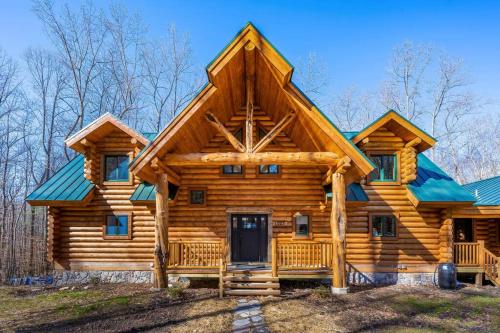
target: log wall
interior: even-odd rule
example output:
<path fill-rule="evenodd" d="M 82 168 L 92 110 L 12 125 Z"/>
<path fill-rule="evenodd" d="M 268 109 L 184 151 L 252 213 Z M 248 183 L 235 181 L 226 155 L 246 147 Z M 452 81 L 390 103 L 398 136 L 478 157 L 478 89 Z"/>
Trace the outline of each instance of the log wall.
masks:
<path fill-rule="evenodd" d="M 272 210 L 271 224 L 273 236 L 282 241 L 291 240 L 293 236 L 293 214 L 298 211 L 311 213 L 313 241 L 330 241 L 330 204 L 324 205 L 324 193 L 321 183 L 325 171 L 315 167 L 283 167 L 279 176 L 258 175 L 256 167 L 246 167 L 243 176 L 222 175 L 219 167 L 185 167 L 180 170 L 181 182 L 175 205 L 170 205 L 169 240 L 215 240 L 227 237 L 229 208 L 233 211 Z M 98 185 L 93 199 L 86 208 L 59 208 L 54 217 L 54 258 L 58 268 L 85 269 L 149 269 L 153 259 L 154 237 L 154 203 L 147 205 L 133 205 L 128 199 L 138 184 L 137 179 L 131 185 Z M 370 199 L 366 206 L 348 205 L 347 240 L 347 262 L 360 271 L 433 271 L 433 266 L 439 262 L 442 250 L 440 250 L 441 211 L 436 209 L 416 209 L 407 198 L 405 185 L 362 185 Z M 133 212 L 132 240 L 102 240 L 104 216 L 111 212 Z M 377 241 L 370 238 L 369 213 L 396 213 L 399 217 L 397 239 Z M 98 157 L 104 152 L 122 151 L 133 153 L 129 138 L 111 135 L 97 145 Z M 193 207 L 188 204 L 189 188 L 207 188 L 207 205 L 203 207 Z M 282 151 L 297 151 L 297 147 L 285 136 L 281 136 L 269 147 L 279 146 Z M 262 125 L 269 129 L 273 124 L 262 118 Z M 212 142 L 205 151 L 211 151 L 217 149 Z M 398 140 L 390 139 L 400 148 L 403 144 Z M 224 139 L 216 137 L 220 146 Z"/>

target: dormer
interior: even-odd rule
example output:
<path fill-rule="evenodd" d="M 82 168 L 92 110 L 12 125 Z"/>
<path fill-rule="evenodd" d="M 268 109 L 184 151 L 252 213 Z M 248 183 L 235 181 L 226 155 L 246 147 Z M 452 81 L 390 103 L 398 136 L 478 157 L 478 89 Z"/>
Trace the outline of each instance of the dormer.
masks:
<path fill-rule="evenodd" d="M 393 110 L 392 109 L 354 136 L 352 140 L 372 161 L 378 168 L 367 177 L 367 183 L 373 184 L 388 185 L 407 184 L 413 181 L 417 178 L 417 155 L 422 152 L 432 147 L 436 143 L 435 139 Z"/>
<path fill-rule="evenodd" d="M 66 140 L 65 142 L 68 147 L 80 153 L 84 156 L 84 177 L 95 184 L 133 184 L 133 178 L 128 169 L 129 164 L 145 146 L 149 143 L 148 139 L 123 123 L 110 114 L 106 113 Z"/>

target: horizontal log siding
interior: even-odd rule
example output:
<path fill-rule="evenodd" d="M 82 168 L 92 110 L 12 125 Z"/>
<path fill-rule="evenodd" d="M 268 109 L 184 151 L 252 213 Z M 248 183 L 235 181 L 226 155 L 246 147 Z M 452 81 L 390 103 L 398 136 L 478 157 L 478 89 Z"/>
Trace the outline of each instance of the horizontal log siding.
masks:
<path fill-rule="evenodd" d="M 185 167 L 180 170 L 181 184 L 175 205 L 170 205 L 169 236 L 170 240 L 214 240 L 227 237 L 227 209 L 272 209 L 273 236 L 281 240 L 291 240 L 293 215 L 297 210 L 311 213 L 313 241 L 330 241 L 329 212 L 330 204 L 321 212 L 320 203 L 325 200 L 321 183 L 324 172 L 315 167 L 283 167 L 280 176 L 261 176 L 253 166 L 245 168 L 244 177 L 220 175 L 220 167 Z M 153 258 L 154 234 L 154 205 L 132 205 L 128 199 L 138 184 L 137 180 L 133 185 L 98 186 L 95 197 L 86 208 L 60 208 L 55 216 L 54 241 L 54 254 L 56 261 L 64 264 L 81 262 L 88 269 L 93 269 L 92 263 L 108 263 L 112 269 L 128 269 L 142 263 L 141 270 L 148 266 Z M 438 263 L 440 250 L 440 211 L 436 209 L 417 209 L 410 203 L 404 186 L 363 186 L 370 200 L 367 206 L 348 206 L 347 241 L 347 261 L 353 265 L 379 266 L 391 271 L 399 264 L 419 266 Z M 399 236 L 397 240 L 380 242 L 370 240 L 368 226 L 368 213 L 373 212 L 392 212 L 399 212 Z M 133 212 L 132 240 L 102 240 L 102 226 L 104 215 L 110 211 Z M 188 205 L 188 190 L 192 187 L 205 187 L 207 191 L 207 206 L 196 208 Z M 99 146 L 99 155 L 104 151 L 112 151 L 123 145 L 132 151 L 129 139 L 113 137 L 113 141 L 106 139 Z M 297 147 L 281 134 L 275 141 L 285 151 L 297 151 Z M 217 146 L 212 143 L 204 151 L 215 151 Z M 215 137 L 216 142 L 220 146 L 222 139 Z M 272 127 L 273 123 L 269 122 L 265 127 Z"/>
<path fill-rule="evenodd" d="M 491 219 L 477 219 L 474 221 L 475 231 L 475 236 L 477 241 L 481 240 L 485 240 L 485 247 L 492 252 L 498 256 L 500 256 L 500 243 L 498 240 L 497 220 Z"/>

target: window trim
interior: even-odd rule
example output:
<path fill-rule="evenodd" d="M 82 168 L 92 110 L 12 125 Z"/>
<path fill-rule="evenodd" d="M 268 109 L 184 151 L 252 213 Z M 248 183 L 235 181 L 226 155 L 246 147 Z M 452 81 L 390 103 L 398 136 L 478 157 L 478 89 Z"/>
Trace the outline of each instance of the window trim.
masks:
<path fill-rule="evenodd" d="M 385 155 L 394 155 L 395 159 L 395 163 L 394 164 L 396 176 L 395 180 L 387 180 L 389 181 L 381 180 L 371 180 L 370 173 L 366 177 L 368 185 L 401 185 L 400 171 L 401 169 L 400 163 L 401 161 L 400 151 L 396 151 L 392 150 L 384 151 L 376 150 L 378 151 L 371 151 L 367 152 L 368 157 L 374 156 Z"/>
<path fill-rule="evenodd" d="M 106 240 L 131 240 L 132 238 L 132 222 L 133 216 L 132 212 L 116 211 L 109 211 L 104 214 L 103 221 L 102 229 L 103 239 Z M 107 235 L 106 233 L 107 221 L 108 216 L 127 216 L 128 222 L 128 234 L 126 235 Z"/>
<path fill-rule="evenodd" d="M 130 152 L 105 152 L 100 155 L 100 160 L 101 158 L 100 164 L 101 166 L 100 171 L 101 169 L 100 178 L 100 183 L 104 185 L 133 185 L 133 176 L 131 172 L 130 173 L 130 168 L 127 169 L 128 173 L 128 180 L 126 181 L 118 180 L 120 181 L 105 180 L 106 164 L 106 157 L 113 156 L 128 156 L 129 160 L 129 166 L 132 159 L 132 153 Z"/>
<path fill-rule="evenodd" d="M 272 177 L 281 177 L 282 173 L 282 165 L 276 164 L 274 164 L 278 166 L 278 173 L 261 173 L 260 170 L 260 166 L 262 165 L 257 165 L 256 168 L 256 173 L 257 177 L 265 177 L 263 178 Z M 268 165 L 273 165 L 271 164 L 265 164 Z"/>
<path fill-rule="evenodd" d="M 378 211 L 380 212 L 375 212 L 369 213 L 369 220 L 368 227 L 369 239 L 372 241 L 386 241 L 384 242 L 397 241 L 399 238 L 399 227 L 400 219 L 399 214 L 398 212 L 388 211 L 390 212 Z M 373 236 L 372 228 L 373 226 L 373 218 L 377 216 L 393 216 L 395 219 L 395 236 L 391 237 L 392 236 L 385 236 L 377 237 Z"/>
<path fill-rule="evenodd" d="M 224 166 L 228 166 L 228 165 L 223 165 L 219 167 L 219 172 L 220 176 L 225 177 L 237 177 L 244 178 L 245 174 L 245 166 L 243 165 L 241 165 L 241 173 L 224 173 Z M 239 164 L 231 164 L 230 166 L 236 166 Z"/>
<path fill-rule="evenodd" d="M 187 197 L 189 207 L 206 207 L 207 205 L 207 188 L 205 187 L 190 187 L 192 188 L 188 188 L 188 199 Z M 203 204 L 199 204 L 193 203 L 191 201 L 191 191 L 203 191 Z"/>
<path fill-rule="evenodd" d="M 312 224 L 312 212 L 310 211 L 299 211 L 292 214 L 292 239 L 300 239 L 304 240 L 304 239 L 308 240 L 313 239 Z M 299 212 L 301 216 L 308 216 L 308 235 L 297 235 L 296 232 L 296 223 L 295 218 L 296 220 L 295 214 Z"/>

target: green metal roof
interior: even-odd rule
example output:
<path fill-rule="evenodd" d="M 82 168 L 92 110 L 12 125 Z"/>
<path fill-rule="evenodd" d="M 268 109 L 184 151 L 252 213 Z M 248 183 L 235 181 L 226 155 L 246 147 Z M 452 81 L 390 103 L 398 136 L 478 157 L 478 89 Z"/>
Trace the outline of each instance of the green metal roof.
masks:
<path fill-rule="evenodd" d="M 25 200 L 30 201 L 82 201 L 90 192 L 95 186 L 94 184 L 84 177 L 84 158 L 82 155 L 78 155 L 64 166 L 48 180 L 31 193 Z"/>
<path fill-rule="evenodd" d="M 467 184 L 463 185 L 463 188 L 473 195 L 477 201 L 474 205 L 479 206 L 495 206 L 500 205 L 500 176 L 496 176 L 491 178 L 482 180 Z"/>
<path fill-rule="evenodd" d="M 155 191 L 155 186 L 151 184 L 144 182 L 139 185 L 136 189 L 132 195 L 129 200 L 132 201 L 155 201 L 156 192 Z M 178 190 L 178 186 L 171 183 L 168 184 L 169 194 L 169 200 L 174 200 Z"/>
<path fill-rule="evenodd" d="M 366 202 L 368 201 L 368 197 L 363 189 L 360 184 L 356 183 L 353 183 L 348 186 L 346 196 L 346 201 L 351 202 Z M 331 186 L 326 186 L 324 187 L 327 198 L 332 198 L 332 191 Z"/>
<path fill-rule="evenodd" d="M 406 186 L 420 202 L 472 202 L 476 201 L 472 195 L 456 182 L 428 158 L 424 154 L 420 153 L 418 156 L 418 162 L 417 179 Z"/>

